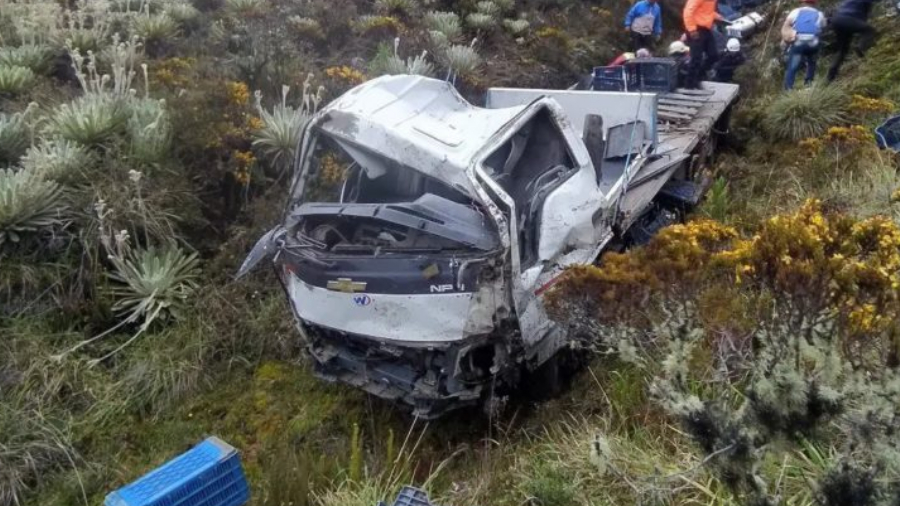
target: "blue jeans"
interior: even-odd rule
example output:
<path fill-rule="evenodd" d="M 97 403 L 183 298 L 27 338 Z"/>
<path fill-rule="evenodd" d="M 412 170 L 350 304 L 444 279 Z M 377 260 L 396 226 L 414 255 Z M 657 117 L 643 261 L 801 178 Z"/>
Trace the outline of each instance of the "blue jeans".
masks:
<path fill-rule="evenodd" d="M 804 62 L 806 66 L 805 85 L 810 85 L 814 78 L 816 70 L 817 59 L 819 48 L 818 44 L 812 45 L 799 41 L 793 44 L 788 52 L 788 59 L 787 68 L 784 85 L 785 90 L 790 90 L 793 88 L 797 73 Z"/>

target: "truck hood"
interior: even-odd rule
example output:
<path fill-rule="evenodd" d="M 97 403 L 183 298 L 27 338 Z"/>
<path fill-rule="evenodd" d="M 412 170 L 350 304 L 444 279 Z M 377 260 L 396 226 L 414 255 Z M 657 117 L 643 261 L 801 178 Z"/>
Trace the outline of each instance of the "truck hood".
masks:
<path fill-rule="evenodd" d="M 360 145 L 458 189 L 471 199 L 480 201 L 470 167 L 478 154 L 510 121 L 530 106 L 526 105 L 499 109 L 486 109 L 474 106 L 461 97 L 450 83 L 420 76 L 400 75 L 381 77 L 367 82 L 349 91 L 323 109 L 312 121 L 312 127 L 318 128 L 350 145 Z"/>

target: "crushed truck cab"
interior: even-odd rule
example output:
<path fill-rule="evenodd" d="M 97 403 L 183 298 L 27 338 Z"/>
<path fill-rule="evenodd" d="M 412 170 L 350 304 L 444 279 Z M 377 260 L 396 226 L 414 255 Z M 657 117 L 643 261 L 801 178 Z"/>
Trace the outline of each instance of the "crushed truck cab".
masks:
<path fill-rule="evenodd" d="M 377 396 L 408 403 L 419 417 L 431 418 L 455 408 L 482 402 L 500 388 L 515 387 L 524 373 L 548 363 L 567 342 L 566 331 L 547 318 L 541 297 L 567 266 L 593 263 L 604 249 L 627 240 L 630 229 L 670 223 L 674 207 L 695 204 L 702 187 L 690 187 L 694 194 L 684 197 L 684 184 L 693 184 L 702 150 L 715 122 L 738 93 L 735 85 L 719 85 L 718 110 L 696 110 L 705 127 L 667 140 L 656 94 L 541 90 L 491 89 L 484 109 L 470 104 L 447 82 L 416 76 L 386 76 L 362 84 L 332 102 L 309 122 L 301 139 L 290 195 L 282 223 L 262 238 L 242 266 L 239 277 L 263 259 L 272 258 L 319 377 L 359 387 Z M 672 194 L 667 208 L 658 198 L 665 188 Z"/>

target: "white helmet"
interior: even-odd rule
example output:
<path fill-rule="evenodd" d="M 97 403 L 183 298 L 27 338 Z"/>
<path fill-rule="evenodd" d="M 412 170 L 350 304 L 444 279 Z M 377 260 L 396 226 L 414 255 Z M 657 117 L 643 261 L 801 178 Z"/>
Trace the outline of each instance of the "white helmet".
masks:
<path fill-rule="evenodd" d="M 740 41 L 736 38 L 730 38 L 727 42 L 726 47 L 727 52 L 739 52 L 741 48 Z"/>
<path fill-rule="evenodd" d="M 669 45 L 668 50 L 668 55 L 683 54 L 689 52 L 689 48 L 684 42 L 680 41 L 674 41 Z"/>

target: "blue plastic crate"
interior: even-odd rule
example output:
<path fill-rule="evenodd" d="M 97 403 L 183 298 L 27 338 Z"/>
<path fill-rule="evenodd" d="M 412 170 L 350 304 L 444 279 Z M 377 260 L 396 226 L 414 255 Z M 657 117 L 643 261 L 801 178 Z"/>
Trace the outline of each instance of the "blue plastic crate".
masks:
<path fill-rule="evenodd" d="M 882 149 L 889 149 L 900 152 L 900 116 L 894 116 L 887 120 L 875 129 L 875 135 L 878 146 Z"/>
<path fill-rule="evenodd" d="M 134 482 L 108 494 L 104 502 L 104 506 L 241 506 L 249 501 L 249 488 L 244 475 L 236 449 L 216 437 L 210 437 L 190 450 L 143 476 Z"/>
<path fill-rule="evenodd" d="M 407 486 L 401 490 L 392 506 L 437 506 L 430 502 L 426 493 L 419 489 Z M 379 502 L 377 506 L 388 506 L 383 502 Z"/>
<path fill-rule="evenodd" d="M 638 77 L 639 86 L 638 87 L 641 91 L 656 92 L 670 92 L 675 90 L 678 86 L 679 64 L 675 59 L 669 58 L 640 58 L 627 63 L 626 66 L 634 68 L 634 72 Z"/>
<path fill-rule="evenodd" d="M 638 77 L 634 69 L 625 65 L 621 66 L 611 66 L 595 67 L 593 71 L 593 82 L 592 89 L 596 91 L 632 91 L 638 86 Z"/>

